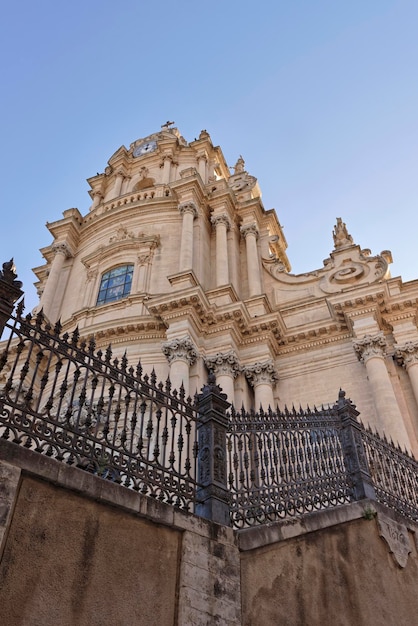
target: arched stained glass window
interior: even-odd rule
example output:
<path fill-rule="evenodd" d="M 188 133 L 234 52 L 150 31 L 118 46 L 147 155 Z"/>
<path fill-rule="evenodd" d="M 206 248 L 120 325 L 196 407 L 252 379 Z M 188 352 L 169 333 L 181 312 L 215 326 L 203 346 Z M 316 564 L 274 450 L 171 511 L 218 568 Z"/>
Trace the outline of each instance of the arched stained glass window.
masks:
<path fill-rule="evenodd" d="M 121 299 L 130 294 L 131 288 L 134 265 L 123 265 L 115 268 L 105 273 L 102 277 L 97 301 L 97 305 L 113 302 Z"/>

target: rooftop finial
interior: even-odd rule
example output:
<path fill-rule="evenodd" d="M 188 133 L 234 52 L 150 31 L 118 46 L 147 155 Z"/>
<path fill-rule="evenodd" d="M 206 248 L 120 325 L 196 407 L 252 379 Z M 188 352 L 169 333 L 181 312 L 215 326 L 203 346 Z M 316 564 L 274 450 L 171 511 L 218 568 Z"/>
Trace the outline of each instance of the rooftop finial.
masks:
<path fill-rule="evenodd" d="M 167 121 L 160 127 L 164 130 L 169 130 L 169 127 L 175 124 L 175 122 L 173 121 Z"/>

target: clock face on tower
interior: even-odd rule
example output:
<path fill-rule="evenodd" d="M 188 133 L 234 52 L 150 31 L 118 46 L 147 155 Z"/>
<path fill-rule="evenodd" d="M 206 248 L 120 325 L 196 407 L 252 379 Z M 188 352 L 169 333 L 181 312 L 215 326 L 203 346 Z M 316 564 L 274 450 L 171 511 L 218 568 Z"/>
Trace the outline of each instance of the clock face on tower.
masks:
<path fill-rule="evenodd" d="M 140 144 L 135 148 L 133 152 L 133 156 L 136 157 L 144 155 L 152 152 L 156 150 L 157 146 L 157 145 L 156 141 L 147 141 L 149 142 L 144 142 Z"/>

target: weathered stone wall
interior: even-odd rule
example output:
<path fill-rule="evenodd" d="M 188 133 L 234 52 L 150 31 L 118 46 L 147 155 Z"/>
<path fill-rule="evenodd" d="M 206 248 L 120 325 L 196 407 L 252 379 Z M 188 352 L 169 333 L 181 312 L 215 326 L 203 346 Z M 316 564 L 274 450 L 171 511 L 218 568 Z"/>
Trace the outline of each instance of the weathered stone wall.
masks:
<path fill-rule="evenodd" d="M 0 623 L 10 626 L 98 626 L 113 624 L 120 626 L 213 626 L 297 626 L 330 624 L 337 626 L 408 626 L 415 623 L 418 612 L 418 527 L 374 502 L 364 501 L 308 515 L 303 518 L 239 531 L 217 525 L 96 477 L 0 439 Z"/>
<path fill-rule="evenodd" d="M 335 626 L 408 626 L 416 623 L 418 612 L 418 561 L 416 532 L 406 528 L 394 514 L 386 515 L 381 507 L 377 506 L 378 513 L 374 517 L 363 505 L 355 504 L 335 512 L 314 514 L 309 523 L 298 523 L 269 530 L 252 529 L 241 534 L 241 587 L 243 614 L 242 626 L 298 626 L 331 624 Z M 401 567 L 390 550 L 386 541 L 380 536 L 382 525 L 390 524 L 389 534 L 395 535 L 401 527 L 402 544 L 411 550 L 409 556 L 398 554 L 400 560 L 406 559 L 405 567 Z M 354 510 L 361 505 L 360 518 Z"/>
<path fill-rule="evenodd" d="M 157 626 L 220 624 L 227 626 L 240 625 L 239 557 L 233 531 L 138 494 L 75 468 L 69 467 L 0 439 L 0 536 L 3 540 L 0 550 L 0 624 L 10 626 L 102 626 L 109 623 L 118 626 Z"/>
<path fill-rule="evenodd" d="M 95 502 L 63 489 L 30 477 L 23 477 L 1 566 L 2 583 L 0 593 L 4 624 L 100 625 L 104 623 L 127 624 L 173 623 L 176 603 L 176 583 L 180 546 L 180 532 L 154 525 L 113 508 Z"/>

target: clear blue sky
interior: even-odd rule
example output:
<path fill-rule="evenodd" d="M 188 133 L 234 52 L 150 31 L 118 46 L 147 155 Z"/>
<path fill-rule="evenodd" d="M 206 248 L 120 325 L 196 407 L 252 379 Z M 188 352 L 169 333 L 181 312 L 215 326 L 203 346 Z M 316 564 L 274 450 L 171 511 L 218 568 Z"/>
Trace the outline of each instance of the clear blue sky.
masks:
<path fill-rule="evenodd" d="M 0 118 L 1 131 L 0 240 L 1 262 L 13 256 L 31 308 L 36 304 L 31 268 L 43 263 L 38 249 L 52 242 L 44 222 L 59 219 L 64 209 L 75 206 L 84 214 L 90 203 L 86 178 L 102 170 L 115 149 L 158 130 L 170 118 L 190 142 L 204 127 L 221 147 L 230 166 L 242 153 L 248 171 L 259 179 L 265 208 L 275 208 L 285 231 L 293 273 L 317 270 L 333 248 L 331 232 L 337 216 L 343 218 L 356 242 L 375 253 L 391 248 L 394 258 L 391 274 L 409 280 L 418 277 L 416 257 L 418 224 L 418 4 L 417 0 L 271 0 L 204 3 L 188 0 L 145 2 L 138 1 L 78 0 L 17 0 L 3 4 L 0 32 L 2 90 Z"/>

